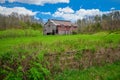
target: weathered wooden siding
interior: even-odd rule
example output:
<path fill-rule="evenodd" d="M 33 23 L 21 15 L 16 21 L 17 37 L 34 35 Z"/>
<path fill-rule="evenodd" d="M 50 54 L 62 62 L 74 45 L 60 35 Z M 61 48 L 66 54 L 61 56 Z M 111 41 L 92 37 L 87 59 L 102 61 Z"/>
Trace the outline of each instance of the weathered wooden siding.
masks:
<path fill-rule="evenodd" d="M 71 28 L 70 26 L 59 26 L 58 29 L 58 34 L 71 34 L 72 33 Z"/>
<path fill-rule="evenodd" d="M 52 33 L 54 29 L 54 32 L 56 30 L 56 26 L 50 21 L 49 21 L 45 24 L 44 29 L 44 34 L 51 33 Z"/>

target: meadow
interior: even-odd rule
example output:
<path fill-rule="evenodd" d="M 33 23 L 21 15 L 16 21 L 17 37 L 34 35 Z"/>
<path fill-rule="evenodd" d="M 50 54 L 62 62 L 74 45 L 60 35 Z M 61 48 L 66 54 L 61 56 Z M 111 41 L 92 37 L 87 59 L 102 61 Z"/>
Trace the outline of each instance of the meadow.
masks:
<path fill-rule="evenodd" d="M 120 66 L 120 62 L 116 62 L 111 64 L 107 64 L 104 66 L 100 67 L 96 66 L 98 67 L 92 67 L 85 70 L 65 70 L 64 72 L 57 75 L 55 75 L 54 80 L 97 80 L 95 79 L 100 80 L 119 80 L 120 78 L 120 72 L 119 74 L 120 70 L 119 68 Z"/>
<path fill-rule="evenodd" d="M 47 61 L 45 57 L 45 55 L 52 55 L 56 54 L 61 55 L 65 53 L 70 52 L 74 52 L 78 51 L 81 52 L 80 55 L 76 55 L 79 56 L 82 54 L 82 51 L 85 51 L 90 50 L 91 53 L 94 54 L 101 49 L 107 49 L 111 48 L 115 50 L 116 49 L 120 50 L 120 31 L 114 31 L 112 32 L 108 31 L 100 32 L 92 34 L 86 34 L 66 35 L 48 35 L 50 36 L 44 35 L 43 36 L 42 31 L 29 29 L 24 30 L 16 29 L 18 30 L 13 29 L 12 30 L 0 31 L 0 75 L 0 80 L 4 79 L 5 80 L 22 80 L 20 79 L 29 80 L 46 80 L 50 79 L 61 80 L 75 80 L 73 79 L 80 80 L 94 80 L 98 78 L 98 80 L 119 80 L 120 78 L 119 69 L 120 65 L 119 61 L 120 59 L 114 59 L 110 64 L 110 62 L 106 64 L 106 62 L 105 61 L 104 66 L 100 66 L 92 65 L 92 67 L 84 69 L 85 68 L 79 69 L 81 70 L 75 69 L 67 69 L 67 67 L 66 66 L 63 70 L 59 71 L 62 68 L 58 68 L 61 66 L 57 66 L 57 71 L 56 69 L 50 70 L 53 68 L 49 68 L 51 63 L 52 62 Z M 79 57 L 77 57 L 77 59 L 82 59 Z M 105 74 L 106 71 L 110 71 Z M 120 54 L 115 54 L 119 56 Z M 112 75 L 110 74 L 114 73 L 114 75 Z M 61 58 L 63 56 L 60 56 L 60 57 Z M 54 73 L 54 76 L 50 76 L 53 75 Z M 55 65 L 60 65 L 58 64 L 57 64 Z M 97 73 L 95 74 L 92 73 Z M 117 60 L 117 64 L 116 62 Z"/>

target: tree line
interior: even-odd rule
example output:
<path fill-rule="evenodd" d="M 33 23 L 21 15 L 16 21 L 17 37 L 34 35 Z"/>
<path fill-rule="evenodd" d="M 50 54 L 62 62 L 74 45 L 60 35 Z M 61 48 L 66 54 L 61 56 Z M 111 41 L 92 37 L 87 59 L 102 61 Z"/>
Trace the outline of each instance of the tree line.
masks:
<path fill-rule="evenodd" d="M 78 32 L 82 33 L 86 33 L 91 32 L 89 33 L 100 31 L 106 30 L 104 31 L 108 30 L 111 31 L 116 30 L 120 30 L 120 11 L 112 11 L 110 12 L 105 14 L 93 16 L 86 16 L 84 19 L 80 20 L 81 19 L 77 20 L 78 28 Z"/>
<path fill-rule="evenodd" d="M 16 29 L 24 29 L 29 28 L 38 29 L 42 28 L 42 20 L 38 20 L 36 19 L 32 16 L 26 15 L 21 15 L 23 14 L 19 15 L 18 13 L 14 13 L 14 12 L 10 15 L 6 15 L 8 16 L 0 14 L 0 30 L 13 29 L 13 28 Z"/>

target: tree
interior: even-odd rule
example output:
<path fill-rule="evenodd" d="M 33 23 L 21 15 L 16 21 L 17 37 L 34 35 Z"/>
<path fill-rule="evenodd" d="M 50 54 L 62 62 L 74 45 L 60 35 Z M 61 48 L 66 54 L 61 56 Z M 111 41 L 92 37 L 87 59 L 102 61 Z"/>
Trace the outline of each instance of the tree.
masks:
<path fill-rule="evenodd" d="M 31 28 L 35 27 L 34 28 L 35 30 L 36 27 L 38 28 L 36 29 L 41 28 L 36 26 L 42 26 L 41 23 L 42 25 L 42 22 L 38 20 L 37 21 L 34 17 L 33 19 L 33 16 L 25 15 L 20 15 L 16 13 L 12 13 L 12 14 L 7 16 L 3 15 L 0 15 L 0 30 L 2 30 L 14 28 L 26 28 L 24 29 L 32 27 Z"/>

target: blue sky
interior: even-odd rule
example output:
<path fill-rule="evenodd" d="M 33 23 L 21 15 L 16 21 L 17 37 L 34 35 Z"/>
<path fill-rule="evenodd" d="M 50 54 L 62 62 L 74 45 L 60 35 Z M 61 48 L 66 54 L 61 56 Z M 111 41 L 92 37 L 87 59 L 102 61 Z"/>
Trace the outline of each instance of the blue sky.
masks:
<path fill-rule="evenodd" d="M 114 8 L 116 10 L 120 10 L 120 0 L 0 0 L 0 14 L 3 14 L 8 15 L 12 12 L 16 12 L 22 14 L 22 13 L 35 16 L 35 17 L 40 18 L 42 18 L 45 22 L 48 19 L 54 18 L 55 19 L 61 19 L 75 21 L 78 19 L 81 19 L 87 15 L 89 16 L 94 15 L 101 15 L 101 14 L 109 12 L 112 9 L 110 8 Z"/>

